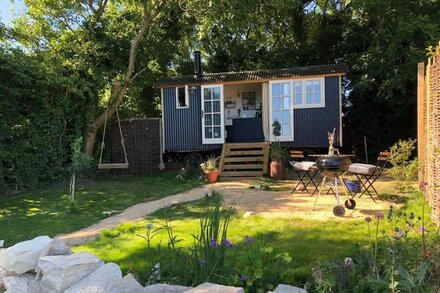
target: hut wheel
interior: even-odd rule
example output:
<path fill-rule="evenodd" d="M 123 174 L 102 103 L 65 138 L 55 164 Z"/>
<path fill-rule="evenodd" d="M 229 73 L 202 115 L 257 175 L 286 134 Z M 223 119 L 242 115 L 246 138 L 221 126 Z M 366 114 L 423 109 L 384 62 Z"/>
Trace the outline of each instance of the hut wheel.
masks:
<path fill-rule="evenodd" d="M 185 167 L 187 170 L 194 169 L 198 169 L 203 161 L 203 157 L 198 153 L 192 152 L 194 153 L 190 153 L 185 156 Z"/>

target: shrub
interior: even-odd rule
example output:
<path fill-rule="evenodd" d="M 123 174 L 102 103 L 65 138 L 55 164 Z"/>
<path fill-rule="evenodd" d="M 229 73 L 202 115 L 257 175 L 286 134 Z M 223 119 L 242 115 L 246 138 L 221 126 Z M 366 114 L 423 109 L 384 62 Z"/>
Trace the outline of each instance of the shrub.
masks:
<path fill-rule="evenodd" d="M 412 191 L 411 183 L 416 179 L 418 168 L 418 162 L 417 158 L 411 160 L 412 153 L 415 148 L 416 140 L 409 139 L 407 140 L 400 140 L 395 144 L 391 147 L 389 160 L 393 167 L 386 172 L 397 181 L 395 185 L 396 189 L 402 192 Z"/>

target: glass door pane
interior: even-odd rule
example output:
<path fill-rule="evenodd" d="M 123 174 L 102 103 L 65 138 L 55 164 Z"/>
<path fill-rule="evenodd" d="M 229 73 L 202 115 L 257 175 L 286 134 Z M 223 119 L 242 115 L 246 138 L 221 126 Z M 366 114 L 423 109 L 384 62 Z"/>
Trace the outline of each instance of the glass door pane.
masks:
<path fill-rule="evenodd" d="M 224 119 L 223 115 L 224 110 L 222 106 L 223 104 L 223 88 L 220 84 L 220 86 L 203 86 L 202 95 L 203 93 L 202 99 L 203 103 L 202 104 L 202 128 L 203 126 L 202 135 L 203 144 L 224 143 Z"/>
<path fill-rule="evenodd" d="M 271 107 L 272 105 L 271 114 L 271 132 L 273 131 L 272 126 L 273 122 L 278 121 L 281 125 L 281 133 L 280 137 L 275 138 L 284 141 L 293 141 L 293 99 L 292 94 L 293 90 L 291 81 L 283 81 L 281 82 L 273 82 L 271 88 Z"/>

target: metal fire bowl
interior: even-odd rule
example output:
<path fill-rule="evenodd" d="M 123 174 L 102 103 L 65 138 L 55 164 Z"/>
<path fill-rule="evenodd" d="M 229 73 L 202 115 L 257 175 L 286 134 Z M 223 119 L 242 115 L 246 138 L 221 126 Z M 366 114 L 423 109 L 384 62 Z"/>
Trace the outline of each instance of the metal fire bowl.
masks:
<path fill-rule="evenodd" d="M 347 157 L 337 156 L 325 156 L 318 158 L 316 162 L 318 170 L 324 175 L 327 176 L 339 176 L 346 172 L 351 164 L 351 160 Z"/>

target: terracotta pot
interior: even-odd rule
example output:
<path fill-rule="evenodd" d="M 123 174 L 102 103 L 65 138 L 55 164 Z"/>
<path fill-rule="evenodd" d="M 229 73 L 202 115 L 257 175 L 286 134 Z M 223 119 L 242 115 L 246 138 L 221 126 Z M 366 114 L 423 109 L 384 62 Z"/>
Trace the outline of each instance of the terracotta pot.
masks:
<path fill-rule="evenodd" d="M 272 160 L 270 164 L 270 177 L 276 180 L 283 180 L 285 177 L 285 171 L 284 162 L 280 162 L 276 160 Z"/>
<path fill-rule="evenodd" d="M 217 170 L 206 170 L 208 171 L 204 171 L 206 177 L 208 181 L 208 183 L 213 183 L 217 182 L 217 180 L 219 175 L 219 171 Z"/>

